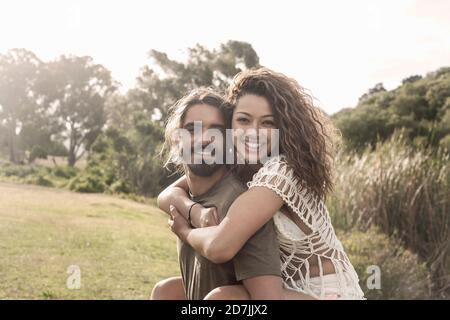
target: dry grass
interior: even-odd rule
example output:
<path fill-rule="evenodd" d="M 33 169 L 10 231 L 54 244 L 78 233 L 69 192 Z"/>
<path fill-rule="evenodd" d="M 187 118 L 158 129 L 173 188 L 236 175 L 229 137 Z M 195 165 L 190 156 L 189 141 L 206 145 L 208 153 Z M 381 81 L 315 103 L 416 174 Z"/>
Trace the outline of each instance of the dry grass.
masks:
<path fill-rule="evenodd" d="M 36 159 L 34 162 L 36 165 L 45 167 L 52 168 L 56 166 L 67 166 L 67 157 L 54 156 L 48 156 L 47 159 Z M 82 169 L 86 168 L 87 162 L 87 157 L 83 156 L 75 163 L 75 167 L 82 170 Z"/>

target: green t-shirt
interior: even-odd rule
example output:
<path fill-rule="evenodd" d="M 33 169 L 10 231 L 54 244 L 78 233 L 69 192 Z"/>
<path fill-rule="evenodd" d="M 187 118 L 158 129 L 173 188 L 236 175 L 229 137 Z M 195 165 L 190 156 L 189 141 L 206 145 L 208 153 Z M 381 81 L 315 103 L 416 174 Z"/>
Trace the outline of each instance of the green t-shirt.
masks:
<path fill-rule="evenodd" d="M 178 250 L 180 267 L 187 300 L 201 300 L 211 291 L 220 286 L 237 284 L 242 280 L 258 276 L 269 275 L 281 276 L 281 271 L 279 247 L 272 219 L 252 236 L 231 261 L 221 264 L 215 264 L 194 251 L 192 247 L 178 240 Z M 202 195 L 194 197 L 192 199 L 206 207 L 216 206 L 220 222 L 225 216 L 230 206 L 239 195 L 246 191 L 245 187 L 231 172 L 227 172 L 215 185 Z"/>

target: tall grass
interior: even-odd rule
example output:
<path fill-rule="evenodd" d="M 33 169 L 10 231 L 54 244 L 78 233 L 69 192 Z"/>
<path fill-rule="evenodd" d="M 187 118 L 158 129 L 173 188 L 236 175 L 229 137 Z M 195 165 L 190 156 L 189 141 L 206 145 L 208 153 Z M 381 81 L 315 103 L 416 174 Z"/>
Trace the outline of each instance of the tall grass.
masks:
<path fill-rule="evenodd" d="M 374 150 L 367 149 L 362 154 L 352 153 L 342 153 L 338 156 L 336 178 L 336 191 L 333 197 L 328 200 L 328 205 L 333 222 L 338 229 L 367 231 L 371 226 L 377 226 L 379 230 L 400 240 L 406 248 L 417 254 L 426 263 L 431 275 L 431 291 L 436 298 L 450 297 L 450 214 L 449 210 L 450 186 L 450 167 L 448 153 L 441 150 L 416 149 L 408 145 L 399 132 L 387 142 L 377 144 Z"/>

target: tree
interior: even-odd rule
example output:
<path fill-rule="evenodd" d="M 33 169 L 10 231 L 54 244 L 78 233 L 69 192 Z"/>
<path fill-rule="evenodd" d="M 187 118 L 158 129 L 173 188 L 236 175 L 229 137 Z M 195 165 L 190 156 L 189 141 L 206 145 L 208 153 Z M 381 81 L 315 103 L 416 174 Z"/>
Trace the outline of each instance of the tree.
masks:
<path fill-rule="evenodd" d="M 68 165 L 73 166 L 95 140 L 101 131 L 105 123 L 105 103 L 110 94 L 114 92 L 116 88 L 109 71 L 101 65 L 94 63 L 91 57 L 63 56 L 46 64 L 45 77 L 41 83 L 41 90 L 45 93 L 43 98 L 51 109 L 55 110 L 55 114 L 63 129 L 62 135 L 68 142 Z"/>
<path fill-rule="evenodd" d="M 149 56 L 153 63 L 152 67 L 144 65 L 137 79 L 137 85 L 125 95 L 116 94 L 110 97 L 106 104 L 107 117 L 106 130 L 97 139 L 91 149 L 88 160 L 87 171 L 92 173 L 88 176 L 79 176 L 79 183 L 71 185 L 76 191 L 79 185 L 83 190 L 99 191 L 108 188 L 114 192 L 131 192 L 146 195 L 155 195 L 166 185 L 178 176 L 172 175 L 167 178 L 167 171 L 162 166 L 162 161 L 156 157 L 160 149 L 163 138 L 163 123 L 167 116 L 168 108 L 188 91 L 201 86 L 211 86 L 222 92 L 227 88 L 234 76 L 240 71 L 260 66 L 258 56 L 249 43 L 230 41 L 216 49 L 210 50 L 200 45 L 187 49 L 187 59 L 182 62 L 170 59 L 166 53 L 153 50 L 149 51 Z M 103 181 L 96 181 L 94 172 L 102 172 Z"/>
<path fill-rule="evenodd" d="M 7 154 L 6 150 L 7 150 L 8 145 L 7 138 L 7 133 L 8 131 L 6 126 L 0 121 L 0 158 Z"/>
<path fill-rule="evenodd" d="M 363 102 L 368 100 L 368 99 L 381 92 L 385 92 L 386 91 L 383 84 L 382 83 L 378 83 L 372 88 L 371 88 L 359 98 L 359 102 Z"/>
<path fill-rule="evenodd" d="M 9 152 L 9 158 L 11 162 L 16 163 L 19 161 L 17 146 L 17 134 L 21 127 L 30 116 L 35 113 L 34 107 L 36 98 L 35 85 L 39 70 L 42 63 L 35 54 L 30 51 L 23 49 L 12 49 L 5 54 L 0 56 L 0 120 L 7 131 L 7 141 Z"/>
<path fill-rule="evenodd" d="M 445 67 L 429 73 L 424 77 L 415 75 L 405 79 L 400 86 L 393 90 L 387 91 L 382 84 L 378 84 L 361 97 L 356 108 L 343 110 L 333 115 L 335 123 L 342 133 L 349 147 L 355 149 L 360 149 L 367 144 L 374 146 L 378 139 L 384 140 L 393 134 L 398 129 L 402 129 L 406 136 L 413 144 L 431 146 L 447 145 L 447 136 L 450 132 L 450 128 L 448 124 L 447 111 L 450 105 L 450 68 Z M 443 143 L 439 141 L 445 138 Z"/>
<path fill-rule="evenodd" d="M 28 162 L 32 162 L 37 158 L 47 158 L 47 156 L 68 156 L 67 149 L 64 145 L 64 140 L 60 133 L 61 129 L 61 125 L 57 123 L 54 115 L 49 113 L 47 117 L 45 117 L 41 114 L 36 114 L 28 121 L 24 122 L 18 136 L 18 144 L 21 149 L 27 151 L 28 157 Z"/>
<path fill-rule="evenodd" d="M 113 171 L 114 169 L 122 186 L 127 186 L 125 190 L 142 195 L 149 195 L 153 196 L 157 195 L 163 186 L 162 181 L 168 180 L 165 177 L 166 171 L 159 162 L 157 155 L 163 139 L 163 129 L 152 121 L 144 114 L 136 111 L 133 115 L 133 129 L 124 131 L 111 128 L 106 131 L 106 136 L 111 146 L 111 154 L 110 163 L 114 163 Z"/>
<path fill-rule="evenodd" d="M 402 80 L 402 84 L 411 83 L 413 83 L 418 80 L 422 79 L 422 76 L 418 75 L 414 75 L 410 76 Z"/>
<path fill-rule="evenodd" d="M 163 128 L 153 121 L 144 113 L 137 111 L 132 114 L 131 128 L 125 128 L 110 126 L 98 137 L 92 146 L 88 159 L 87 168 L 72 181 L 70 188 L 75 191 L 92 192 L 102 192 L 106 190 L 116 193 L 133 193 L 148 196 L 156 196 L 164 186 L 174 181 L 179 176 L 166 177 L 167 173 L 157 156 L 164 136 Z"/>
<path fill-rule="evenodd" d="M 153 50 L 149 51 L 149 58 L 153 61 L 154 67 L 144 66 L 138 76 L 136 88 L 129 92 L 129 100 L 140 106 L 140 110 L 146 110 L 150 114 L 160 114 L 162 120 L 166 119 L 168 109 L 173 103 L 187 92 L 200 86 L 213 87 L 222 92 L 229 86 L 233 77 L 242 70 L 259 67 L 259 57 L 250 44 L 238 41 L 229 41 L 216 49 L 210 50 L 198 44 L 191 48 L 187 48 L 187 62 L 180 62 L 169 58 L 166 53 Z"/>

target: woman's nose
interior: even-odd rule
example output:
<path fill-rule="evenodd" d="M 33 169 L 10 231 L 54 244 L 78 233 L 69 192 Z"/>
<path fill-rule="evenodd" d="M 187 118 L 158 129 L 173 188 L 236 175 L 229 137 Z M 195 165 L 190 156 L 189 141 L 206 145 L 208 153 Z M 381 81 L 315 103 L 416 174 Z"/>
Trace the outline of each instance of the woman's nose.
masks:
<path fill-rule="evenodd" d="M 251 138 L 257 138 L 257 137 L 259 133 L 259 128 L 257 127 L 253 127 L 246 130 L 245 135 L 246 137 Z"/>
<path fill-rule="evenodd" d="M 260 121 L 255 120 L 253 124 L 253 129 L 257 130 L 256 131 L 256 132 L 260 132 L 259 131 L 262 127 Z"/>

